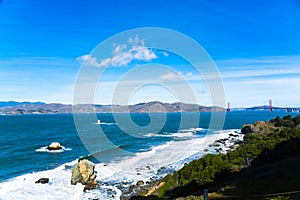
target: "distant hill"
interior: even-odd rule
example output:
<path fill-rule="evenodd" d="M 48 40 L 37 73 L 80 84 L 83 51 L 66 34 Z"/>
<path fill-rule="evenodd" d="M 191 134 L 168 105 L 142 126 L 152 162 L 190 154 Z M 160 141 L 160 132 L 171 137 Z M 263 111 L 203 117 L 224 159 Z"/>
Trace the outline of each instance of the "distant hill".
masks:
<path fill-rule="evenodd" d="M 0 101 L 0 107 L 12 106 L 25 105 L 31 105 L 29 104 L 34 105 L 42 105 L 46 103 L 42 102 L 25 102 L 27 101 L 23 102 L 9 101 Z"/>
<path fill-rule="evenodd" d="M 126 106 L 118 105 L 101 105 L 83 104 L 74 106 L 74 112 L 78 112 L 82 113 L 87 112 L 110 113 L 112 112 L 127 113 L 149 113 L 172 112 L 222 112 L 226 110 L 220 107 L 214 106 L 209 107 L 203 106 L 196 104 L 188 104 L 179 102 L 171 103 L 164 103 L 157 101 L 152 101 L 154 102 L 149 102 Z M 0 106 L 0 114 L 35 114 L 68 113 L 72 113 L 72 105 L 61 104 L 57 103 L 52 103 L 48 104 L 40 102 L 2 102 L 2 106 Z"/>
<path fill-rule="evenodd" d="M 270 109 L 269 105 L 265 105 L 261 106 L 256 106 L 248 108 L 245 109 L 247 110 L 269 110 Z M 273 110 L 283 110 L 287 108 L 284 107 L 272 107 Z"/>

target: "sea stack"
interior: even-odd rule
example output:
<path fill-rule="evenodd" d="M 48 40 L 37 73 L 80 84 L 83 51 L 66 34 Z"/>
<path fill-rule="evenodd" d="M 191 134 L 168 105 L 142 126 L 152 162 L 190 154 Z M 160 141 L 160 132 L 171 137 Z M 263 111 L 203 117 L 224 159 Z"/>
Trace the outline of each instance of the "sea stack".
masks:
<path fill-rule="evenodd" d="M 60 143 L 56 142 L 53 142 L 46 148 L 51 151 L 52 150 L 58 150 L 62 149 L 62 147 Z"/>
<path fill-rule="evenodd" d="M 91 161 L 84 159 L 78 162 L 72 170 L 71 184 L 74 185 L 75 185 L 78 183 L 80 183 L 85 186 L 84 188 L 84 192 L 86 190 L 95 189 L 98 183 L 98 181 L 94 179 L 96 179 L 96 174 L 94 170 L 95 165 Z"/>

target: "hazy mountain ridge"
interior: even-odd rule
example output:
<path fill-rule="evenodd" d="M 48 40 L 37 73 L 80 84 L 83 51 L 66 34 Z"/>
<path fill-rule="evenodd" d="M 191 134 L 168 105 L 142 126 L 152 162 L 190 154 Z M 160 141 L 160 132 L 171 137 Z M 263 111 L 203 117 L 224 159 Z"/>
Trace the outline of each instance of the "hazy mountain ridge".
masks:
<path fill-rule="evenodd" d="M 36 105 L 41 105 L 46 103 L 43 102 L 30 102 L 26 101 L 22 102 L 12 101 L 0 101 L 0 107 L 12 106 L 25 105 L 33 105 L 31 104 Z"/>
<path fill-rule="evenodd" d="M 222 112 L 226 110 L 220 107 L 214 106 L 209 107 L 196 104 L 190 104 L 178 102 L 172 103 L 164 103 L 157 101 L 152 102 L 140 103 L 133 105 L 126 106 L 120 105 L 102 105 L 82 104 L 73 106 L 69 104 L 52 103 L 46 104 L 48 103 L 38 102 L 32 103 L 28 102 L 24 103 L 6 104 L 7 106 L 0 106 L 0 113 L 3 114 L 44 114 L 59 113 L 86 112 L 109 113 L 113 112 L 126 113 L 145 113 L 176 112 Z M 5 105 L 5 102 L 1 102 L 1 105 Z"/>
<path fill-rule="evenodd" d="M 270 106 L 268 105 L 264 105 L 262 106 L 255 106 L 248 108 L 245 109 L 247 110 L 269 110 L 270 108 Z M 273 110 L 279 110 L 286 109 L 286 107 L 272 107 Z"/>

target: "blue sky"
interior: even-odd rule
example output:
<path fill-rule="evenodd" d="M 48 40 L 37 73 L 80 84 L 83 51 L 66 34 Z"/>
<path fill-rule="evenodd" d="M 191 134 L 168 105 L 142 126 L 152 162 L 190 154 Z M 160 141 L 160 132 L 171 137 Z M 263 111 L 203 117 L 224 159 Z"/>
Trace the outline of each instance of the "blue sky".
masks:
<path fill-rule="evenodd" d="M 273 99 L 274 105 L 283 106 L 300 106 L 300 25 L 300 0 L 288 0 L 284 2 L 279 0 L 247 0 L 213 1 L 209 0 L 165 1 L 104 1 L 90 0 L 86 1 L 32 0 L 1 0 L 0 8 L 0 101 L 14 100 L 21 101 L 36 101 L 72 103 L 74 82 L 81 64 L 78 58 L 88 54 L 101 42 L 114 35 L 126 30 L 141 27 L 160 27 L 172 29 L 183 33 L 192 38 L 202 45 L 215 62 L 221 74 L 225 90 L 226 98 L 235 107 L 267 104 L 268 99 Z M 186 78 L 196 92 L 198 104 L 210 105 L 208 88 L 196 86 L 203 84 L 200 76 L 183 62 L 179 60 L 174 56 L 166 56 L 155 52 L 155 57 L 145 61 L 162 62 L 171 66 L 182 76 Z M 136 63 L 133 59 L 131 63 L 110 69 L 101 84 L 104 88 L 102 94 L 97 97 L 96 103 L 109 104 L 111 93 L 120 76 L 134 68 Z M 149 86 L 137 92 L 130 102 L 134 103 L 143 101 L 158 100 L 169 102 L 174 101 L 174 96 L 158 86 Z M 165 78 L 177 78 L 170 71 Z"/>

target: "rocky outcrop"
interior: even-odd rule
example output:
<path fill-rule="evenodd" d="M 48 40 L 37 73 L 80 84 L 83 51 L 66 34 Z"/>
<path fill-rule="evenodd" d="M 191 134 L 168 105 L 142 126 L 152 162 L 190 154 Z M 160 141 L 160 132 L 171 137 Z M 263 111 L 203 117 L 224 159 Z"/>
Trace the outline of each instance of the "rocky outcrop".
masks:
<path fill-rule="evenodd" d="M 60 143 L 56 142 L 53 142 L 46 148 L 51 151 L 52 150 L 58 150 L 62 149 L 62 147 Z"/>
<path fill-rule="evenodd" d="M 37 183 L 45 184 L 49 182 L 49 178 L 40 178 L 39 180 L 34 183 L 38 184 Z"/>
<path fill-rule="evenodd" d="M 94 170 L 95 165 L 92 162 L 85 159 L 81 160 L 80 160 L 72 170 L 71 184 L 74 185 L 78 184 L 76 183 L 82 183 L 80 184 L 85 185 L 84 190 L 84 191 L 86 190 L 95 189 L 98 184 L 98 181 L 94 179 L 96 179 L 96 174 Z"/>
<path fill-rule="evenodd" d="M 243 126 L 241 130 L 241 133 L 244 134 L 252 133 L 253 131 L 253 125 L 251 124 L 247 124 L 243 125 Z"/>
<path fill-rule="evenodd" d="M 131 185 L 127 191 L 123 191 L 122 196 L 121 194 L 120 200 L 138 199 L 142 199 L 141 198 L 140 196 L 144 196 L 145 194 L 149 194 L 150 191 L 154 192 L 152 193 L 151 193 L 152 195 L 155 191 L 156 192 L 161 182 L 161 180 L 153 180 L 148 182 L 145 183 L 147 184 L 139 185 L 137 184 Z M 153 190 L 154 187 L 154 191 Z"/>
<path fill-rule="evenodd" d="M 247 124 L 243 125 L 243 126 L 241 130 L 241 131 L 242 134 L 246 134 L 254 132 L 259 132 L 263 134 L 266 134 L 271 132 L 275 130 L 276 129 L 277 129 L 274 125 L 268 122 L 260 121 L 258 121 L 253 124 Z"/>

